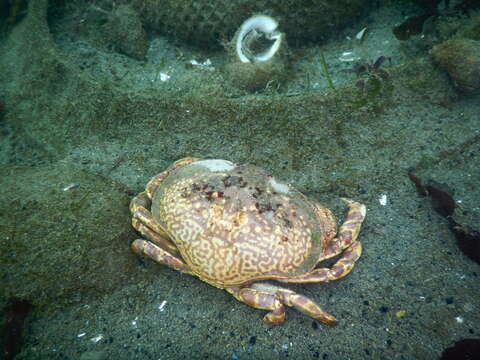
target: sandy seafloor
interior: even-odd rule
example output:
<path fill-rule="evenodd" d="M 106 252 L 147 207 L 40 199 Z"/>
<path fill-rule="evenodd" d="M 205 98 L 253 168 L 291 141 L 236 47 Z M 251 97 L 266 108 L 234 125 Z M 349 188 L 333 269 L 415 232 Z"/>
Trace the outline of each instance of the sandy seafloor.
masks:
<path fill-rule="evenodd" d="M 433 65 L 428 49 L 436 42 L 424 43 L 421 37 L 402 43 L 393 36 L 391 28 L 419 9 L 389 5 L 378 9 L 331 40 L 302 48 L 287 84 L 280 90 L 248 94 L 233 90 L 221 69 L 229 60 L 224 51 L 209 52 L 184 46 L 158 34 L 150 36 L 146 61 L 137 61 L 112 51 L 102 51 L 61 31 L 61 24 L 47 28 L 44 0 L 31 4 L 28 13 L 2 40 L 0 52 L 0 94 L 2 105 L 0 148 L 0 221 L 1 277 L 0 302 L 2 309 L 12 296 L 24 298 L 34 304 L 24 328 L 25 341 L 19 359 L 434 359 L 461 338 L 480 338 L 480 266 L 462 254 L 444 218 L 433 211 L 429 199 L 418 196 L 406 173 L 413 168 L 418 176 L 448 185 L 457 203 L 456 215 L 460 221 L 478 229 L 480 209 L 480 95 L 458 93 L 444 70 Z M 339 318 L 337 327 L 325 326 L 290 308 L 284 325 L 272 328 L 261 322 L 264 311 L 248 307 L 224 292 L 198 280 L 135 256 L 128 246 L 138 235 L 131 229 L 128 205 L 133 193 L 141 192 L 146 182 L 176 159 L 186 156 L 221 158 L 257 164 L 333 210 L 341 220 L 345 209 L 338 197 L 346 196 L 366 204 L 368 214 L 360 235 L 365 251 L 353 271 L 346 278 L 326 284 L 287 285 L 292 289 L 311 298 Z M 393 60 L 384 64 L 392 85 L 361 106 L 355 103 L 355 75 L 341 71 L 352 65 L 339 59 L 346 50 L 371 61 L 384 54 Z M 335 84 L 335 91 L 329 87 L 318 58 L 323 51 Z M 183 65 L 190 59 L 211 60 L 213 70 Z M 362 27 L 369 26 L 362 43 L 351 40 Z M 171 76 L 167 81 L 160 80 L 160 72 Z M 72 182 L 77 187 L 63 191 Z"/>

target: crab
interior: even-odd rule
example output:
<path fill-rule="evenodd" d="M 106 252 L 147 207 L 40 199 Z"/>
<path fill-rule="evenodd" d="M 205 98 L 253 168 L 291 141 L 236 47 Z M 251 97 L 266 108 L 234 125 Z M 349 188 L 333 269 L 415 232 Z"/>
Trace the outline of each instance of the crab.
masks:
<path fill-rule="evenodd" d="M 348 212 L 337 234 L 336 221 L 331 211 L 304 195 L 289 184 L 277 180 L 258 167 L 247 164 L 236 165 L 228 160 L 185 158 L 175 162 L 168 168 L 151 179 L 145 190 L 131 200 L 132 226 L 144 237 L 134 241 L 131 247 L 134 252 L 176 270 L 195 276 L 209 284 L 227 291 L 240 301 L 255 308 L 269 310 L 262 320 L 269 325 L 279 325 L 285 321 L 286 306 L 290 306 L 327 325 L 336 325 L 336 317 L 325 311 L 312 299 L 271 282 L 304 284 L 332 281 L 343 277 L 349 273 L 360 256 L 362 249 L 361 244 L 357 239 L 366 211 L 365 206 L 355 201 L 344 199 L 348 206 Z M 320 262 L 336 256 L 338 260 L 330 267 L 316 267 Z"/>

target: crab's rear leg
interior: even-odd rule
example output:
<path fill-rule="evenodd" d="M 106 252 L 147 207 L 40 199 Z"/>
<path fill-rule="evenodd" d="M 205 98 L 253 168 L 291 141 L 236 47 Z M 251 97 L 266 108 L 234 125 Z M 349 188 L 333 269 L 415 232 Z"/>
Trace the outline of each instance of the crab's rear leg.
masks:
<path fill-rule="evenodd" d="M 361 242 L 356 241 L 348 247 L 342 254 L 340 259 L 330 268 L 317 268 L 306 274 L 294 277 L 284 279 L 280 279 L 277 281 L 292 283 L 303 283 L 326 282 L 339 279 L 347 275 L 353 268 L 356 261 L 360 258 L 362 250 Z"/>
<path fill-rule="evenodd" d="M 312 300 L 302 295 L 298 294 L 293 291 L 266 283 L 255 283 L 247 287 L 225 289 L 232 294 L 237 299 L 255 308 L 271 311 L 264 316 L 263 321 L 270 325 L 279 325 L 283 323 L 285 319 L 285 305 L 296 308 L 298 310 L 319 321 L 328 325 L 336 325 L 336 318 L 332 315 L 322 310 L 319 305 Z"/>
<path fill-rule="evenodd" d="M 366 207 L 362 204 L 345 198 L 341 198 L 348 206 L 348 210 L 343 223 L 340 227 L 337 237 L 331 240 L 321 257 L 319 258 L 319 262 L 340 254 L 345 249 L 354 244 L 358 236 L 366 214 Z"/>
<path fill-rule="evenodd" d="M 143 236 L 149 240 L 160 246 L 164 249 L 178 255 L 178 251 L 176 247 L 170 240 L 166 232 L 153 218 L 151 212 L 147 209 L 151 207 L 151 201 L 146 192 L 143 192 L 133 198 L 130 204 L 130 210 L 133 216 L 132 219 L 132 226 Z"/>
<path fill-rule="evenodd" d="M 145 191 L 140 193 L 131 200 L 129 208 L 131 213 L 133 217 L 137 219 L 144 224 L 154 231 L 165 236 L 166 234 L 165 230 L 154 221 L 152 217 L 151 212 L 147 209 L 151 208 L 151 200 L 148 193 Z"/>
<path fill-rule="evenodd" d="M 308 273 L 299 276 L 278 280 L 282 282 L 299 283 L 326 282 L 338 279 L 347 275 L 353 268 L 356 261 L 360 258 L 362 251 L 362 246 L 360 242 L 356 240 L 360 231 L 361 226 L 365 218 L 366 210 L 365 205 L 346 199 L 341 199 L 348 203 L 349 208 L 344 222 L 341 226 L 337 238 L 332 239 L 324 253 L 320 258 L 319 262 L 337 255 L 341 254 L 340 259 L 330 268 L 318 268 Z"/>
<path fill-rule="evenodd" d="M 141 239 L 137 239 L 132 243 L 131 247 L 133 251 L 139 255 L 147 257 L 151 259 L 160 264 L 166 265 L 175 270 L 190 274 L 193 274 L 191 270 L 187 264 L 179 257 L 175 256 L 169 252 L 151 242 Z"/>
<path fill-rule="evenodd" d="M 186 157 L 180 159 L 176 161 L 171 165 L 164 171 L 154 176 L 148 183 L 146 187 L 146 192 L 151 200 L 154 194 L 157 187 L 162 183 L 165 178 L 173 172 L 182 167 L 191 163 L 200 160 L 197 158 L 190 157 Z"/>

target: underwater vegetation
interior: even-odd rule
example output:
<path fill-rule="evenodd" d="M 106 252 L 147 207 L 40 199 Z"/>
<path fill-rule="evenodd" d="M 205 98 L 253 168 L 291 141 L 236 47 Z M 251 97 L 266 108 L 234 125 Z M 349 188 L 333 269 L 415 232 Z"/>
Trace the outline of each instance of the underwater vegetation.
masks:
<path fill-rule="evenodd" d="M 357 87 L 364 91 L 368 91 L 372 88 L 378 88 L 382 83 L 386 81 L 390 78 L 389 73 L 381 66 L 388 60 L 391 64 L 391 58 L 382 55 L 378 57 L 375 61 L 360 61 L 356 62 L 352 68 L 347 71 L 355 73 L 359 77 L 360 77 L 356 84 Z"/>
<path fill-rule="evenodd" d="M 450 229 L 456 237 L 457 243 L 461 251 L 472 260 L 480 264 L 480 232 L 468 225 L 463 224 L 457 221 L 454 217 L 456 202 L 450 193 L 453 192 L 447 186 L 431 180 L 424 183 L 424 182 L 412 172 L 409 172 L 408 176 L 415 186 L 419 195 L 431 197 L 432 207 L 438 214 L 447 219 Z"/>
<path fill-rule="evenodd" d="M 327 80 L 327 82 L 329 86 L 332 90 L 336 90 L 336 89 L 333 82 L 329 68 L 324 56 L 323 52 L 321 52 L 320 55 L 320 63 L 322 68 L 323 74 Z"/>
<path fill-rule="evenodd" d="M 345 72 L 351 72 L 357 75 L 358 78 L 355 84 L 358 90 L 357 98 L 352 100 L 353 105 L 358 108 L 362 107 L 372 102 L 381 95 L 388 95 L 393 91 L 394 87 L 389 72 L 381 66 L 387 61 L 391 63 L 391 58 L 383 55 L 378 57 L 375 61 L 360 60 L 354 63 L 352 68 L 345 70 Z"/>
<path fill-rule="evenodd" d="M 21 19 L 26 15 L 27 0 L 5 0 L 0 2 L 0 33 L 5 32 L 9 30 Z"/>
<path fill-rule="evenodd" d="M 456 5 L 450 10 L 450 0 L 445 0 L 444 5 L 444 9 L 442 12 L 439 8 L 440 0 L 424 0 L 415 2 L 423 8 L 423 13 L 419 15 L 415 15 L 408 18 L 402 23 L 392 29 L 395 36 L 398 40 L 408 40 L 411 36 L 418 35 L 422 33 L 427 22 L 444 13 L 448 12 L 469 15 L 471 10 L 475 10 L 480 8 L 480 2 L 477 0 L 466 0 Z"/>
<path fill-rule="evenodd" d="M 464 339 L 456 342 L 453 346 L 448 348 L 444 350 L 439 360 L 471 360 L 478 359 L 480 355 L 480 339 Z"/>
<path fill-rule="evenodd" d="M 22 331 L 23 332 L 25 321 L 33 306 L 28 301 L 16 298 L 11 298 L 7 306 L 3 309 L 4 315 L 4 323 L 0 329 L 0 342 L 2 346 L 0 355 L 3 359 L 8 360 L 14 359 L 14 357 L 20 352 L 23 341 Z"/>

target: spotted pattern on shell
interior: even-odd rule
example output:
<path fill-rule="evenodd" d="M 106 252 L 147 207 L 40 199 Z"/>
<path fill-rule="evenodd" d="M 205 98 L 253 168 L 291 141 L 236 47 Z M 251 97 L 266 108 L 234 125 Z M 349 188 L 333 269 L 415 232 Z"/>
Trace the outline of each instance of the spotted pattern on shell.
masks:
<path fill-rule="evenodd" d="M 295 273 L 312 253 L 313 243 L 312 239 L 313 231 L 319 232 L 318 224 L 313 216 L 314 210 L 308 203 L 294 200 L 289 194 L 288 185 L 276 181 L 260 169 L 250 166 L 238 166 L 228 171 L 216 171 L 194 163 L 169 176 L 160 186 L 155 197 L 152 211 L 154 218 L 165 226 L 183 257 L 193 271 L 206 281 L 219 287 L 251 281 L 262 277 L 267 278 Z"/>
<path fill-rule="evenodd" d="M 332 212 L 317 202 L 308 198 L 288 184 L 279 182 L 259 168 L 249 165 L 236 165 L 227 160 L 184 158 L 176 161 L 164 171 L 154 176 L 147 185 L 145 190 L 133 198 L 130 204 L 132 216 L 132 226 L 145 238 L 133 240 L 131 248 L 134 252 L 179 271 L 196 276 L 207 283 L 226 290 L 238 300 L 253 307 L 270 311 L 262 318 L 268 325 L 279 325 L 285 321 L 285 306 L 294 307 L 314 319 L 329 325 L 336 325 L 336 318 L 324 310 L 313 300 L 294 291 L 272 284 L 268 280 L 296 283 L 327 282 L 347 276 L 361 255 L 362 245 L 357 239 L 366 211 L 366 205 L 344 198 L 349 210 L 337 234 L 336 221 Z M 340 255 L 330 267 L 321 267 L 318 263 Z"/>

